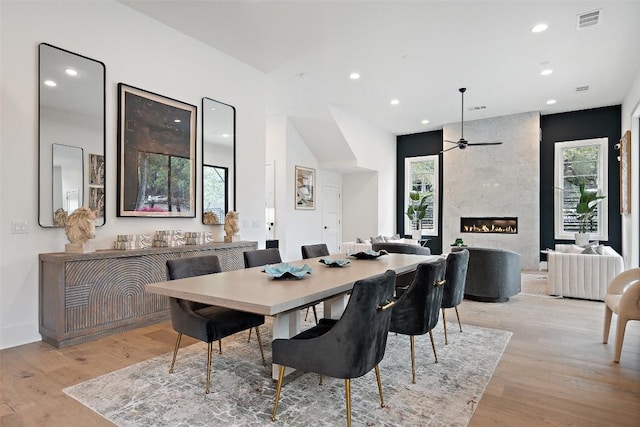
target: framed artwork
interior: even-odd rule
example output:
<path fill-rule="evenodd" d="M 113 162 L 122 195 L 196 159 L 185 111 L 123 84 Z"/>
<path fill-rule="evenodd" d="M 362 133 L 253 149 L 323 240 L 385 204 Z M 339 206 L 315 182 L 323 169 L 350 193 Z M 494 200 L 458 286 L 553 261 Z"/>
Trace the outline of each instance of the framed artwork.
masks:
<path fill-rule="evenodd" d="M 196 125 L 197 107 L 183 102 L 119 83 L 118 88 L 118 194 L 117 213 L 119 217 L 195 217 L 195 195 Z"/>
<path fill-rule="evenodd" d="M 627 131 L 620 141 L 620 214 L 631 214 L 631 132 Z"/>
<path fill-rule="evenodd" d="M 94 154 L 89 154 L 89 185 L 104 185 L 104 170 L 104 155 Z"/>
<path fill-rule="evenodd" d="M 315 209 L 316 205 L 315 169 L 299 166 L 295 166 L 295 209 L 304 209 L 311 210 Z"/>
<path fill-rule="evenodd" d="M 104 218 L 104 187 L 89 187 L 89 209 L 90 209 L 96 212 L 96 218 Z"/>

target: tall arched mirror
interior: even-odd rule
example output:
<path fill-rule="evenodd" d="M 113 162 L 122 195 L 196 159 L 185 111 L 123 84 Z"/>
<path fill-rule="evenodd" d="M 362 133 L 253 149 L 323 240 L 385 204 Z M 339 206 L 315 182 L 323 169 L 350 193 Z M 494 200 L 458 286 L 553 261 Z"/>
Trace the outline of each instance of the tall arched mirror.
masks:
<path fill-rule="evenodd" d="M 60 215 L 71 214 L 74 209 L 84 206 L 97 211 L 95 225 L 105 225 L 105 191 L 105 67 L 103 63 L 42 42 L 39 46 L 39 224 L 43 227 L 60 227 L 65 225 Z"/>
<path fill-rule="evenodd" d="M 202 118 L 203 122 L 202 129 L 202 160 L 203 167 L 202 176 L 202 194 L 203 224 L 223 224 L 226 212 L 235 209 L 235 107 L 207 98 L 203 98 L 202 105 Z"/>

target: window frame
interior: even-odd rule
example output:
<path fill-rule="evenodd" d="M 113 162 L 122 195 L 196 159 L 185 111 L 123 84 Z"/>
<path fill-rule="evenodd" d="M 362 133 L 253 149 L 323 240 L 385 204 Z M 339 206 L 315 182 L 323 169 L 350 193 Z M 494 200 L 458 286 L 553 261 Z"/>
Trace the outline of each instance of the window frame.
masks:
<path fill-rule="evenodd" d="M 568 231 L 564 230 L 563 205 L 564 158 L 563 155 L 563 149 L 591 146 L 599 146 L 598 167 L 598 188 L 601 194 L 605 195 L 608 188 L 608 138 L 598 138 L 579 140 L 556 142 L 554 148 L 554 238 L 557 240 L 575 240 L 575 232 Z M 600 203 L 597 219 L 598 223 L 598 233 L 590 233 L 590 240 L 599 240 L 608 241 L 608 197 L 605 197 Z"/>
<path fill-rule="evenodd" d="M 410 175 L 411 171 L 411 164 L 415 162 L 432 161 L 434 165 L 433 194 L 433 228 L 427 229 L 422 229 L 422 236 L 438 236 L 439 202 L 439 155 L 424 155 L 426 156 L 405 157 L 404 198 L 403 212 L 404 222 L 404 235 L 411 235 L 412 229 L 412 225 L 406 214 L 406 210 L 410 203 L 410 199 L 409 194 L 412 189 L 412 180 Z"/>

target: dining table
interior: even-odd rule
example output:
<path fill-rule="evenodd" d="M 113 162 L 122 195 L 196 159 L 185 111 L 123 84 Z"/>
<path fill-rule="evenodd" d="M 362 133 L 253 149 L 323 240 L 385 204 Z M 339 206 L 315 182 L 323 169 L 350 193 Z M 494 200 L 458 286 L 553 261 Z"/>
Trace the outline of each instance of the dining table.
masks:
<path fill-rule="evenodd" d="M 322 302 L 324 306 L 324 318 L 339 319 L 348 301 L 348 295 L 356 281 L 392 270 L 397 274 L 408 273 L 416 269 L 420 263 L 438 260 L 438 255 L 425 255 L 390 253 L 363 259 L 344 253 L 334 255 L 286 262 L 294 268 L 307 264 L 311 267 L 310 272 L 299 279 L 281 279 L 275 278 L 264 272 L 265 267 L 256 267 L 167 281 L 146 284 L 144 288 L 147 292 L 239 310 L 273 317 L 272 327 L 273 339 L 291 337 L 302 331 L 299 310 Z M 272 364 L 272 378 L 277 379 L 279 365 Z M 342 261 L 328 265 L 321 262 L 326 261 Z M 350 261 L 341 267 L 343 260 Z"/>

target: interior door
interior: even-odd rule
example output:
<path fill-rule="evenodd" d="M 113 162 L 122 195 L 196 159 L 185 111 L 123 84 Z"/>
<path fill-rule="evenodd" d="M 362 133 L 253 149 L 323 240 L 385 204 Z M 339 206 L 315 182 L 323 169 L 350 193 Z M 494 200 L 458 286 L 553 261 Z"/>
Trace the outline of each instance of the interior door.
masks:
<path fill-rule="evenodd" d="M 323 188 L 322 219 L 323 228 L 322 233 L 322 241 L 326 243 L 330 253 L 340 253 L 341 229 L 341 194 L 340 187 L 326 184 Z"/>

